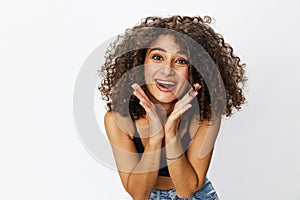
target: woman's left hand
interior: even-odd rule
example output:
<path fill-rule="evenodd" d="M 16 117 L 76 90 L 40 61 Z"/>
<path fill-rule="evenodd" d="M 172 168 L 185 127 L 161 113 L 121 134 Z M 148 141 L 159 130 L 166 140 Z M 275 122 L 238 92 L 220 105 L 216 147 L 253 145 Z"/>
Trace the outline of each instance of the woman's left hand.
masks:
<path fill-rule="evenodd" d="M 183 113 L 187 111 L 192 105 L 189 103 L 197 96 L 198 92 L 197 91 L 202 87 L 198 83 L 194 84 L 194 88 L 191 88 L 187 94 L 186 95 L 174 105 L 174 108 L 172 112 L 168 117 L 167 119 L 164 128 L 166 137 L 167 136 L 175 136 L 177 132 L 180 122 L 181 117 Z"/>

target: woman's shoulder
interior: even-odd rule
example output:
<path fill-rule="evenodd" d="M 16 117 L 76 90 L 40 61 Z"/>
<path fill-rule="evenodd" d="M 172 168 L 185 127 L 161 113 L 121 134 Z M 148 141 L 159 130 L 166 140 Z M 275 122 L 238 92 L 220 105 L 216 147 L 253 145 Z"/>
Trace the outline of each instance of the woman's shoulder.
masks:
<path fill-rule="evenodd" d="M 108 126 L 112 127 L 116 130 L 118 130 L 124 133 L 126 133 L 133 137 L 134 133 L 134 125 L 132 120 L 130 116 L 124 116 L 117 112 L 111 111 L 107 111 L 105 114 L 104 118 L 104 122 L 106 127 Z"/>
<path fill-rule="evenodd" d="M 190 136 L 191 138 L 195 137 L 196 134 L 201 130 L 203 131 L 201 132 L 205 132 L 210 128 L 215 128 L 220 126 L 221 120 L 221 116 L 217 116 L 212 118 L 213 119 L 208 119 L 200 120 L 200 117 L 196 115 L 195 115 L 191 117 L 189 125 L 189 130 Z"/>

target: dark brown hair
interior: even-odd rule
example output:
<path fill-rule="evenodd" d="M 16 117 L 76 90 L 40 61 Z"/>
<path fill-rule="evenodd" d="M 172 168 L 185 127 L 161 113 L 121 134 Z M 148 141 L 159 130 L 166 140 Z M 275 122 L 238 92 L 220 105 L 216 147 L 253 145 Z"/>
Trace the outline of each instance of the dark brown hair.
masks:
<path fill-rule="evenodd" d="M 190 53 L 189 58 L 189 76 L 188 80 L 191 85 L 198 83 L 202 86 L 199 91 L 196 99 L 200 116 L 200 120 L 209 120 L 215 115 L 224 115 L 229 116 L 233 114 L 233 108 L 239 110 L 246 100 L 243 93 L 243 89 L 246 79 L 244 72 L 245 64 L 240 64 L 240 58 L 233 54 L 233 49 L 229 44 L 225 43 L 222 36 L 214 31 L 210 26 L 211 18 L 207 16 L 203 18 L 197 16 L 193 17 L 181 16 L 173 16 L 168 18 L 154 17 L 148 17 L 142 20 L 140 24 L 126 30 L 124 35 L 120 35 L 110 46 L 106 52 L 106 59 L 104 64 L 99 71 L 101 82 L 98 88 L 107 104 L 107 109 L 118 112 L 123 115 L 129 115 L 134 119 L 138 119 L 144 115 L 145 111 L 139 104 L 139 100 L 132 94 L 133 90 L 130 86 L 134 83 L 142 85 L 143 91 L 147 90 L 144 81 L 143 65 L 147 48 L 160 35 L 173 34 L 179 46 L 187 48 Z"/>

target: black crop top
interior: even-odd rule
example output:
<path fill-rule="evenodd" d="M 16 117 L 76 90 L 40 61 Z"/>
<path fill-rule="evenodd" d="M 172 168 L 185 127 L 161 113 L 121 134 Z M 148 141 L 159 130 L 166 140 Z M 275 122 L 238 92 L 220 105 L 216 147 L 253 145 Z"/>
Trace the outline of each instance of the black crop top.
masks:
<path fill-rule="evenodd" d="M 158 176 L 165 176 L 170 177 L 170 176 L 166 160 L 166 155 L 165 148 L 162 148 L 161 152 L 160 169 L 159 168 Z M 133 138 L 134 143 L 136 147 L 138 153 L 140 153 L 140 157 L 144 151 L 144 147 L 142 143 L 141 139 L 138 134 L 136 130 L 135 132 L 135 136 Z M 190 136 L 189 132 L 186 132 L 183 137 L 182 140 L 183 149 L 184 149 L 186 153 L 186 151 L 190 142 Z"/>

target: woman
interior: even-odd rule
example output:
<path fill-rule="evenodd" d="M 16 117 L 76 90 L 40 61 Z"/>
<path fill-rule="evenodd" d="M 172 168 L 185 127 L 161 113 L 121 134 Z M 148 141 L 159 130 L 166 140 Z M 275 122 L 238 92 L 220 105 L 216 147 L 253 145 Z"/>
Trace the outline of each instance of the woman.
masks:
<path fill-rule="evenodd" d="M 173 16 L 168 18 L 148 17 L 138 25 L 128 30 L 113 43 L 107 51 L 105 64 L 100 71 L 102 81 L 99 87 L 103 97 L 107 102 L 108 111 L 105 116 L 105 128 L 113 150 L 120 177 L 125 190 L 131 195 L 134 200 L 155 199 L 218 199 L 216 192 L 206 176 L 213 152 L 214 143 L 221 123 L 221 115 L 231 116 L 233 109 L 239 110 L 245 101 L 242 89 L 246 79 L 244 75 L 244 65 L 240 63 L 239 57 L 235 56 L 231 46 L 225 43 L 221 35 L 216 33 L 210 26 L 211 18 Z"/>

